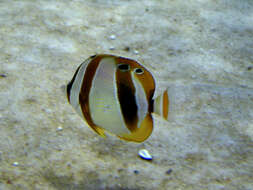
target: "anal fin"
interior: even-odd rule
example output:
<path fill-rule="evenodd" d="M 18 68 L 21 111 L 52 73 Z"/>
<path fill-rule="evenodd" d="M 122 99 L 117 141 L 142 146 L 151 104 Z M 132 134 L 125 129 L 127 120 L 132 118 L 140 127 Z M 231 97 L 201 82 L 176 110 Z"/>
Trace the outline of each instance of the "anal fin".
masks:
<path fill-rule="evenodd" d="M 119 137 L 119 138 L 127 141 L 131 141 L 133 142 L 140 143 L 144 141 L 151 135 L 153 128 L 153 119 L 151 115 L 147 115 L 142 122 L 140 127 L 133 131 L 129 134 L 116 135 Z"/>

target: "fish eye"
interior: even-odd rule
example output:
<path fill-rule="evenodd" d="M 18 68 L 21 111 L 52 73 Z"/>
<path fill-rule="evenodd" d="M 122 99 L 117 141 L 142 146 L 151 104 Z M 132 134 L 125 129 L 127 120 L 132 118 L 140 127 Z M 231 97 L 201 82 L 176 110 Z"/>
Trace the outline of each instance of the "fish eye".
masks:
<path fill-rule="evenodd" d="M 127 64 L 119 64 L 118 67 L 119 70 L 123 72 L 129 71 L 130 70 L 130 66 Z"/>
<path fill-rule="evenodd" d="M 135 68 L 134 71 L 136 74 L 143 74 L 144 72 L 144 70 L 140 68 Z"/>

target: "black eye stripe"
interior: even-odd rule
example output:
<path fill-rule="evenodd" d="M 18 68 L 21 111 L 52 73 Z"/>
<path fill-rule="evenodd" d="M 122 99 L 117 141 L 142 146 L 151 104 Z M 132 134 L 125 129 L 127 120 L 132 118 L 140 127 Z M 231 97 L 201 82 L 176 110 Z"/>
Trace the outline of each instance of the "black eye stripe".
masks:
<path fill-rule="evenodd" d="M 124 72 L 125 71 L 129 71 L 130 70 L 130 66 L 127 64 L 119 64 L 118 67 L 119 70 Z"/>

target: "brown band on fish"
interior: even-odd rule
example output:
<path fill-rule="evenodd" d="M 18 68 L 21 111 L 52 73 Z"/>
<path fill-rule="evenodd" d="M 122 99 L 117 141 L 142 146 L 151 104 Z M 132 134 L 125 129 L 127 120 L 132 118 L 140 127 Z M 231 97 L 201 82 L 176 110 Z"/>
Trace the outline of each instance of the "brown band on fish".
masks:
<path fill-rule="evenodd" d="M 153 130 L 153 119 L 151 114 L 146 115 L 146 116 L 142 122 L 140 127 L 136 130 L 130 134 L 124 134 L 121 136 L 119 136 L 119 138 L 124 139 L 130 141 L 138 142 L 142 142 L 148 138 L 152 132 Z"/>
<path fill-rule="evenodd" d="M 154 102 L 153 97 L 155 89 L 155 84 L 154 79 L 151 73 L 146 69 L 142 66 L 136 62 L 134 62 L 135 71 L 137 71 L 137 68 L 139 68 L 145 72 L 135 72 L 135 75 L 141 84 L 145 92 L 148 105 L 148 110 L 146 115 L 140 126 L 137 131 L 133 134 L 131 136 L 132 138 L 133 136 L 136 142 L 141 142 L 145 140 L 149 137 L 152 132 L 153 128 L 153 119 L 151 113 L 153 112 L 154 108 Z"/>
<path fill-rule="evenodd" d="M 89 106 L 89 95 L 92 83 L 92 81 L 96 72 L 96 71 L 101 59 L 104 57 L 102 56 L 98 56 L 91 60 L 91 61 L 88 65 L 85 72 L 84 76 L 83 81 L 85 81 L 85 84 L 83 83 L 80 90 L 79 101 L 84 117 L 89 125 L 94 128 L 95 125 L 91 117 Z"/>
<path fill-rule="evenodd" d="M 116 60 L 117 66 L 123 67 L 121 68 L 124 70 L 120 70 L 120 68 L 117 69 L 116 74 L 117 91 L 119 102 L 121 108 L 121 112 L 122 114 L 127 127 L 130 131 L 133 131 L 137 129 L 138 119 L 138 112 L 137 114 L 138 109 L 135 96 L 135 88 L 133 83 L 132 80 L 131 72 L 125 68 L 127 68 L 126 66 L 124 69 L 124 65 L 129 65 L 130 67 L 131 67 L 131 63 L 130 66 L 129 64 L 129 59 L 119 58 L 117 59 Z"/>
<path fill-rule="evenodd" d="M 168 118 L 169 104 L 169 100 L 167 90 L 163 93 L 163 110 L 162 114 L 163 112 L 163 116 L 166 120 Z"/>
<path fill-rule="evenodd" d="M 142 85 L 145 92 L 148 104 L 148 112 L 153 112 L 154 108 L 154 104 L 153 97 L 155 90 L 155 84 L 154 79 L 151 73 L 141 65 L 133 60 L 130 60 L 131 62 L 132 67 L 136 69 L 139 68 L 143 70 L 144 72 L 141 74 L 135 74 L 138 79 Z"/>

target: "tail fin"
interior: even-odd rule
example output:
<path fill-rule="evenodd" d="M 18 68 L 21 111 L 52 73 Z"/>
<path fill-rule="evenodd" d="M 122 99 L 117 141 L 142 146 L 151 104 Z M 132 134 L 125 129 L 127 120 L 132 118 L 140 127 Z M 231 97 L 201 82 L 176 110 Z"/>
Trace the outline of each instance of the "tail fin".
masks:
<path fill-rule="evenodd" d="M 167 120 L 168 119 L 169 105 L 169 99 L 167 90 L 166 89 L 163 93 L 154 100 L 154 113 L 158 114 L 163 117 L 163 118 Z"/>

